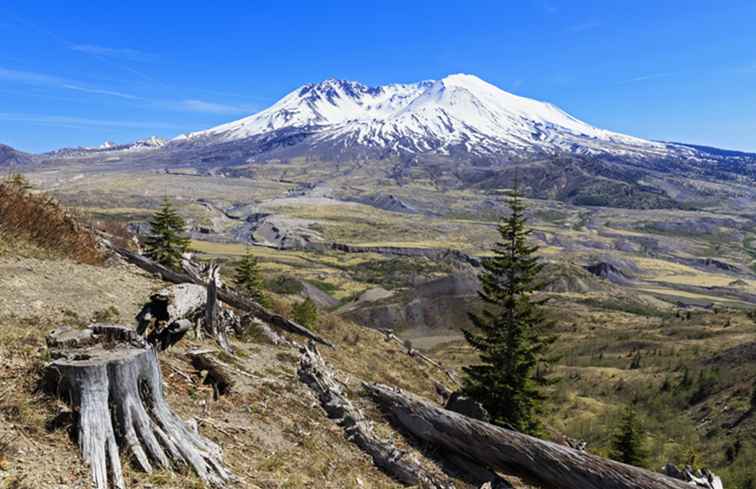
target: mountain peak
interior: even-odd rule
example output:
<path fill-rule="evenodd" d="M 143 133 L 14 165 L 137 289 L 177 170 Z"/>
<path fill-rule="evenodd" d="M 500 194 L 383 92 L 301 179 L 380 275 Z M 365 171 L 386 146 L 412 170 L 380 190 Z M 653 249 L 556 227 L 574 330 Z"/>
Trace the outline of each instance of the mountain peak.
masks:
<path fill-rule="evenodd" d="M 472 74 L 458 73 L 449 75 L 440 80 L 369 87 L 359 82 L 330 78 L 315 84 L 307 84 L 290 93 L 268 109 L 243 119 L 178 138 L 226 141 L 239 140 L 267 134 L 284 129 L 288 132 L 305 129 L 313 143 L 334 143 L 349 149 L 360 147 L 396 152 L 449 154 L 462 148 L 465 152 L 496 157 L 507 154 L 570 152 L 592 153 L 605 152 L 618 145 L 625 151 L 659 146 L 658 144 L 596 128 L 571 116 L 551 104 L 515 95 L 505 91 Z"/>

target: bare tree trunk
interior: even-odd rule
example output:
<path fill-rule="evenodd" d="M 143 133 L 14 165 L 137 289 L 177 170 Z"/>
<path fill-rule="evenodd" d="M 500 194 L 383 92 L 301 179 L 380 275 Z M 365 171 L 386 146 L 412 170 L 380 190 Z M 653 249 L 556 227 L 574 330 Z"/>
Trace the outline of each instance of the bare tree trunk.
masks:
<path fill-rule="evenodd" d="M 686 483 L 657 473 L 606 459 L 567 447 L 508 430 L 437 407 L 430 402 L 399 390 L 378 384 L 365 384 L 365 388 L 384 411 L 403 429 L 419 439 L 471 459 L 478 464 L 489 467 L 494 470 L 504 470 L 508 467 L 517 466 L 559 489 L 691 489 Z"/>
<path fill-rule="evenodd" d="M 415 461 L 407 459 L 402 452 L 390 443 L 379 440 L 373 431 L 371 424 L 364 416 L 345 396 L 341 385 L 336 379 L 333 372 L 325 363 L 313 344 L 302 348 L 298 373 L 300 379 L 313 390 L 329 417 L 335 420 L 344 429 L 346 437 L 352 441 L 361 449 L 371 456 L 375 465 L 404 485 L 419 485 L 424 488 L 447 489 L 454 487 L 452 483 L 431 474 Z"/>
<path fill-rule="evenodd" d="M 265 308 L 261 305 L 229 289 L 223 288 L 218 288 L 218 298 L 223 302 L 238 309 L 252 313 L 261 320 L 281 329 L 307 338 L 319 343 L 334 348 L 333 344 L 319 335 L 299 324 L 275 313 Z M 171 270 L 143 256 L 122 248 L 110 247 L 127 261 L 150 273 L 160 277 L 164 280 L 178 284 L 187 283 L 192 283 L 205 286 L 204 282 L 198 279 L 199 277 Z"/>
<path fill-rule="evenodd" d="M 221 348 L 225 351 L 231 353 L 232 351 L 227 335 L 228 325 L 220 321 L 219 314 L 220 307 L 218 303 L 218 285 L 220 268 L 216 265 L 212 265 L 209 272 L 209 279 L 207 287 L 205 314 L 205 328 L 209 335 L 213 337 Z"/>
<path fill-rule="evenodd" d="M 190 467 L 205 484 L 221 487 L 234 478 L 222 462 L 222 453 L 219 447 L 193 430 L 171 411 L 163 395 L 162 377 L 155 350 L 131 329 L 124 326 L 95 324 L 80 332 L 65 327 L 54 331 L 48 336 L 48 346 L 54 360 L 46 368 L 45 374 L 47 388 L 70 403 L 80 413 L 78 431 L 79 448 L 84 461 L 90 466 L 93 481 L 96 489 L 105 489 L 110 486 L 120 489 L 125 488 L 118 447 L 128 451 L 141 469 L 151 473 L 155 467 L 171 469 L 177 466 Z"/>

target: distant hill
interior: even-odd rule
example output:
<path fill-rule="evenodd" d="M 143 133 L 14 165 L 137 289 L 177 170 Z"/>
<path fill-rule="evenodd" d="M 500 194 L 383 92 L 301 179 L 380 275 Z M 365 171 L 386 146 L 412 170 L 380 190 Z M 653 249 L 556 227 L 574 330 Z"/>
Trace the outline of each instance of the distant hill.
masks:
<path fill-rule="evenodd" d="M 14 166 L 25 166 L 32 163 L 32 159 L 31 155 L 19 151 L 7 145 L 0 144 L 0 168 Z"/>

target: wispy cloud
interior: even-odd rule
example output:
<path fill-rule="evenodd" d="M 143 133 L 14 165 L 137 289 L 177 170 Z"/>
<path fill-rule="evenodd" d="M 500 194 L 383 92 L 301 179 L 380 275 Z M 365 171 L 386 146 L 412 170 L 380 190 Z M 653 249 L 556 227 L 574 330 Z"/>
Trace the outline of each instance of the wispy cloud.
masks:
<path fill-rule="evenodd" d="M 246 105 L 226 104 L 198 99 L 170 100 L 145 97 L 108 88 L 96 86 L 83 82 L 45 73 L 22 71 L 0 67 L 0 81 L 3 80 L 30 86 L 45 87 L 93 95 L 111 97 L 138 102 L 148 106 L 162 108 L 173 111 L 177 111 L 223 115 L 237 115 L 255 112 L 259 107 Z"/>
<path fill-rule="evenodd" d="M 65 79 L 56 76 L 40 73 L 15 70 L 0 67 L 0 79 L 5 80 L 30 84 L 39 85 L 61 85 L 66 83 Z"/>
<path fill-rule="evenodd" d="M 62 116 L 39 114 L 7 113 L 0 113 L 0 120 L 15 122 L 22 122 L 58 126 L 76 126 L 141 129 L 145 128 L 156 129 L 166 129 L 177 130 L 184 129 L 183 126 L 171 123 L 151 121 L 133 121 L 96 119 L 66 116 Z"/>
<path fill-rule="evenodd" d="M 111 90 L 95 88 L 84 87 L 75 85 L 68 84 L 64 84 L 62 88 L 86 93 L 112 96 L 132 100 L 138 100 L 142 98 L 140 97 L 129 94 Z"/>
<path fill-rule="evenodd" d="M 0 67 L 0 80 L 3 80 L 37 86 L 46 86 L 75 91 L 93 94 L 110 96 L 134 100 L 141 99 L 138 96 L 117 91 L 95 87 L 85 83 L 50 74 L 9 69 Z"/>
<path fill-rule="evenodd" d="M 154 60 L 157 56 L 136 49 L 128 48 L 114 48 L 90 44 L 70 44 L 69 48 L 75 51 L 91 55 L 112 58 L 124 59 L 132 61 L 145 61 Z"/>
<path fill-rule="evenodd" d="M 256 108 L 243 106 L 222 104 L 196 99 L 188 99 L 176 102 L 166 103 L 165 105 L 170 108 L 192 112 L 209 113 L 223 115 L 232 115 L 253 112 Z"/>
<path fill-rule="evenodd" d="M 661 73 L 654 73 L 642 75 L 632 78 L 623 81 L 622 83 L 631 83 L 640 82 L 658 79 L 665 78 L 672 76 L 675 73 L 667 72 L 663 72 Z"/>

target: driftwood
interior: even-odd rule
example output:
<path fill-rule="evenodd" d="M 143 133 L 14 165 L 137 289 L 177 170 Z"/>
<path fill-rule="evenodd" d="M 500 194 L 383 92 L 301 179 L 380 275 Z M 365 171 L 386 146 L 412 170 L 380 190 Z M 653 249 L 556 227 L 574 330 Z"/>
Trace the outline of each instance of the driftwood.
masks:
<path fill-rule="evenodd" d="M 235 308 L 251 313 L 263 321 L 281 329 L 307 338 L 316 342 L 334 348 L 333 344 L 307 328 L 295 322 L 285 318 L 267 309 L 258 303 L 247 298 L 229 289 L 220 287 L 217 291 L 219 300 Z M 178 284 L 187 283 L 192 283 L 205 286 L 200 277 L 182 272 L 178 272 L 169 269 L 143 256 L 122 248 L 113 247 L 112 249 L 128 262 L 148 272 L 160 277 L 164 280 Z"/>
<path fill-rule="evenodd" d="M 193 367 L 200 372 L 204 371 L 207 373 L 205 377 L 205 383 L 213 386 L 215 400 L 222 395 L 229 394 L 235 383 L 227 365 L 216 358 L 212 354 L 213 350 L 188 350 L 187 355 L 191 361 Z"/>
<path fill-rule="evenodd" d="M 163 395 L 162 377 L 155 349 L 131 329 L 124 326 L 95 324 L 82 331 L 60 328 L 50 333 L 47 341 L 53 360 L 45 369 L 45 384 L 48 389 L 65 400 L 79 413 L 78 438 L 81 455 L 90 468 L 96 489 L 125 488 L 120 459 L 119 447 L 128 452 L 143 471 L 150 472 L 156 467 L 168 469 L 184 466 L 192 469 L 204 483 L 221 488 L 234 477 L 222 463 L 222 451 L 217 445 L 201 436 L 171 411 Z"/>
<path fill-rule="evenodd" d="M 346 437 L 355 443 L 358 447 L 371 456 L 375 465 L 398 481 L 406 485 L 419 485 L 425 488 L 449 489 L 455 487 L 449 482 L 441 479 L 429 473 L 417 462 L 406 458 L 402 452 L 392 444 L 381 440 L 376 437 L 371 424 L 343 393 L 343 387 L 336 379 L 333 372 L 325 363 L 313 343 L 301 348 L 300 365 L 298 371 L 299 379 L 312 389 L 329 417 L 335 420 L 344 430 Z"/>
<path fill-rule="evenodd" d="M 690 489 L 690 485 L 667 476 L 627 465 L 499 427 L 435 406 L 430 402 L 393 388 L 378 384 L 365 384 L 365 388 L 382 409 L 404 430 L 422 441 L 471 459 L 478 464 L 489 467 L 494 470 L 504 470 L 513 466 L 519 467 L 555 487 L 562 489 Z"/>

